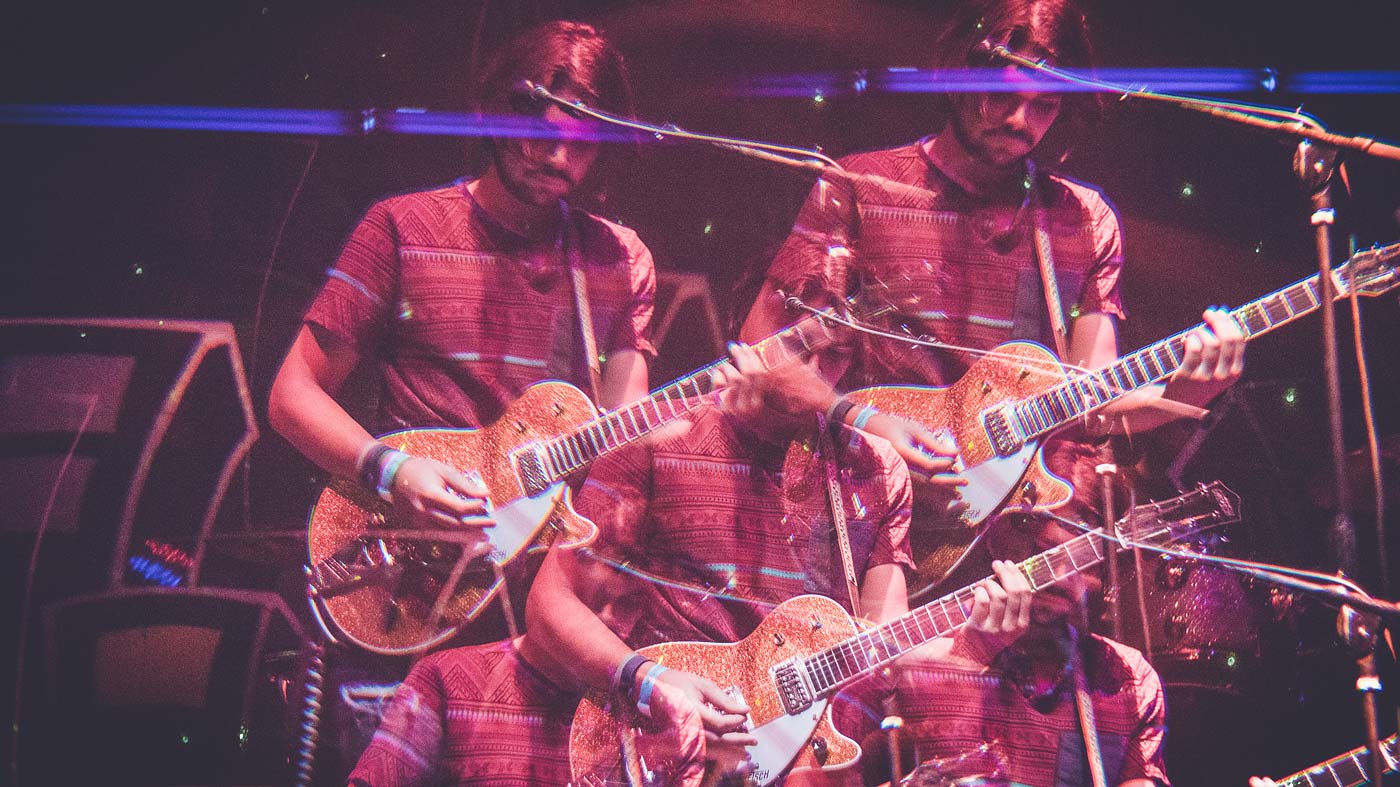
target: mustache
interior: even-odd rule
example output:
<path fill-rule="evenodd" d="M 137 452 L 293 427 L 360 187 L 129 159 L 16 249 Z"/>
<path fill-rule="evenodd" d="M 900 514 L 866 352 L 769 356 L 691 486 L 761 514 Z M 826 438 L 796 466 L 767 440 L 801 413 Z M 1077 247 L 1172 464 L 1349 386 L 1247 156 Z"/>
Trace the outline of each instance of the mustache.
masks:
<path fill-rule="evenodd" d="M 1012 139 L 1023 142 L 1029 145 L 1033 145 L 1036 141 L 1029 132 L 1019 130 L 1012 128 L 998 128 L 987 131 L 985 136 Z"/>

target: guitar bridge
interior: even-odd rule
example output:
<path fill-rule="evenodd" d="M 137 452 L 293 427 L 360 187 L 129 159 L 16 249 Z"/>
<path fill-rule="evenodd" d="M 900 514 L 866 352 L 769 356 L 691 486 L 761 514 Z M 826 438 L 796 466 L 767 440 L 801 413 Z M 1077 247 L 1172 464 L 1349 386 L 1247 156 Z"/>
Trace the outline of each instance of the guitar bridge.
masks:
<path fill-rule="evenodd" d="M 1013 455 L 1023 447 L 1024 441 L 1017 436 L 1011 423 L 1008 419 L 1006 407 L 986 411 L 983 415 L 983 425 L 990 443 L 999 458 Z"/>
<path fill-rule="evenodd" d="M 796 659 L 791 659 L 774 666 L 772 675 L 781 701 L 787 714 L 796 714 L 810 707 L 813 703 L 813 692 Z"/>

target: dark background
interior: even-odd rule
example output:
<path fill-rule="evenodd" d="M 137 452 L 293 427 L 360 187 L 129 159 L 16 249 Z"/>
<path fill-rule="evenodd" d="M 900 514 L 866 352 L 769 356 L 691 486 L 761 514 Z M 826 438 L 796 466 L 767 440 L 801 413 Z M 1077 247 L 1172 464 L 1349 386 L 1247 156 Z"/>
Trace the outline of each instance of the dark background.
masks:
<path fill-rule="evenodd" d="M 107 103 L 348 109 L 412 107 L 461 112 L 466 106 L 465 86 L 484 49 L 531 22 L 562 16 L 597 22 L 629 57 L 641 116 L 691 128 L 845 152 L 900 143 L 932 131 L 923 97 L 865 94 L 828 100 L 740 98 L 725 88 L 752 75 L 920 65 L 946 2 L 671 2 L 211 1 L 29 4 L 11 8 L 0 41 L 0 103 Z M 260 420 L 272 375 L 347 231 L 376 197 L 447 182 L 461 174 L 464 140 L 421 136 L 324 137 L 169 131 L 0 127 L 0 169 L 12 191 L 0 227 L 9 249 L 0 262 L 0 316 L 157 317 L 231 321 L 237 330 Z M 1308 205 L 1290 174 L 1290 144 L 1198 115 L 1118 101 L 1065 167 L 1068 174 L 1102 186 L 1122 213 L 1127 243 L 1125 351 L 1197 322 L 1204 306 L 1245 302 L 1315 271 Z M 1246 498 L 1246 520 L 1230 532 L 1235 554 L 1328 570 L 1325 423 L 1320 375 L 1320 321 L 1315 315 L 1250 344 L 1247 374 L 1186 466 L 1186 481 L 1226 479 Z M 719 151 L 677 145 L 647 147 L 607 175 L 595 211 L 635 228 L 655 252 L 658 270 L 703 274 L 722 313 L 731 314 L 787 229 L 809 181 L 802 175 Z M 1339 1 L 1291 11 L 1272 1 L 1155 3 L 1091 3 L 1104 65 L 1273 67 L 1284 77 L 1297 70 L 1400 70 L 1393 40 L 1400 12 L 1394 0 Z M 1349 695 L 1350 668 L 1325 635 L 1328 615 L 1301 601 L 1285 615 L 1251 587 L 1265 633 L 1259 669 L 1278 676 L 1239 734 L 1257 748 L 1229 762 L 1229 736 L 1215 736 L 1220 768 L 1280 775 L 1360 742 Z M 273 587 L 303 559 L 298 532 L 322 478 L 267 428 L 227 498 L 216 529 L 227 549 L 213 549 L 207 579 Z M 1400 237 L 1400 164 L 1350 157 L 1351 196 L 1338 194 L 1338 246 L 1390 242 Z M 1393 294 L 1362 304 L 1379 433 L 1389 437 L 1392 505 L 1400 387 L 1400 309 Z M 1255 95 L 1246 99 L 1304 108 L 1338 131 L 1400 140 L 1400 98 L 1395 95 Z M 1153 489 L 1196 427 L 1184 424 L 1134 441 L 1144 489 Z M 667 341 L 653 384 L 698 364 L 720 350 L 683 319 Z M 1341 309 L 1347 447 L 1363 446 L 1351 318 Z M 1357 515 L 1364 581 L 1376 586 L 1374 515 Z M 1282 737 L 1264 744 L 1255 723 Z"/>

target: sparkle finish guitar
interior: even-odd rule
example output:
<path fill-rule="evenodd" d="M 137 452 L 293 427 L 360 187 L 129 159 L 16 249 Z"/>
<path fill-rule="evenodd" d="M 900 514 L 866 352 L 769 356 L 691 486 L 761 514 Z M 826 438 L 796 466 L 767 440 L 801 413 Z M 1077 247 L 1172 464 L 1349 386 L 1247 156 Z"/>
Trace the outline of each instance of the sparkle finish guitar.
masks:
<path fill-rule="evenodd" d="M 992 354 L 975 362 L 958 382 L 946 387 L 912 386 L 880 386 L 853 391 L 847 398 L 923 425 L 956 443 L 960 454 L 958 470 L 969 480 L 960 492 L 968 507 L 961 515 L 962 524 L 971 528 L 1001 510 L 1051 510 L 1068 502 L 1074 490 L 1046 468 L 1039 450 L 1047 436 L 1122 396 L 1171 376 L 1183 362 L 1185 337 L 1193 328 L 1134 352 L 1099 370 L 1070 372 L 1048 349 L 1032 342 L 1011 342 L 997 347 Z M 1321 304 L 1317 274 L 1230 311 L 1249 340 L 1315 311 Z M 1394 261 L 1400 256 L 1400 242 L 1357 253 L 1332 272 L 1338 298 L 1352 292 L 1373 297 L 1400 285 Z"/>
<path fill-rule="evenodd" d="M 411 429 L 382 436 L 383 443 L 416 456 L 431 458 L 480 477 L 490 491 L 493 525 L 484 531 L 494 550 L 483 558 L 471 559 L 465 547 L 475 534 L 461 530 L 411 528 L 395 522 L 392 507 L 350 482 L 335 481 L 320 494 L 308 524 L 309 562 L 306 571 L 314 611 L 350 642 L 373 652 L 393 655 L 420 652 L 446 641 L 480 613 L 501 589 L 503 567 L 523 552 L 538 551 L 552 545 L 570 549 L 591 542 L 597 531 L 592 522 L 573 511 L 567 482 L 597 458 L 644 437 L 713 398 L 716 362 L 615 411 L 599 414 L 584 392 L 565 382 L 551 381 L 530 386 L 492 425 L 478 429 Z M 822 349 L 834 341 L 838 328 L 822 314 L 808 314 L 793 325 L 753 346 L 761 363 L 769 368 Z"/>
<path fill-rule="evenodd" d="M 780 604 L 747 637 L 736 643 L 675 642 L 648 646 L 637 651 L 658 664 L 703 676 L 744 699 L 750 707 L 749 730 L 759 742 L 746 748 L 751 769 L 746 782 L 751 787 L 767 787 L 789 772 L 811 776 L 816 771 L 835 771 L 852 765 L 861 754 L 860 746 L 831 725 L 828 704 L 840 689 L 932 639 L 950 635 L 969 621 L 974 586 L 967 586 L 872 629 L 859 626 L 837 602 L 823 596 L 802 595 Z M 629 783 L 625 770 L 644 774 L 647 763 L 626 763 L 621 755 L 639 722 L 634 709 L 610 707 L 605 696 L 593 693 L 581 702 L 572 722 L 569 751 L 573 783 L 581 787 L 610 787 Z M 1133 508 L 1118 527 L 1139 543 L 1162 545 L 1237 519 L 1238 498 L 1218 482 L 1172 499 Z M 1116 542 L 1093 530 L 1017 565 L 1036 591 L 1101 562 Z M 706 781 L 723 777 L 711 772 Z"/>
<path fill-rule="evenodd" d="M 1276 781 L 1277 787 L 1355 787 L 1369 782 L 1371 771 L 1368 764 L 1369 755 L 1367 747 L 1362 746 Z M 1386 774 L 1395 773 L 1400 766 L 1400 751 L 1397 747 L 1397 735 L 1392 735 L 1379 741 Z"/>

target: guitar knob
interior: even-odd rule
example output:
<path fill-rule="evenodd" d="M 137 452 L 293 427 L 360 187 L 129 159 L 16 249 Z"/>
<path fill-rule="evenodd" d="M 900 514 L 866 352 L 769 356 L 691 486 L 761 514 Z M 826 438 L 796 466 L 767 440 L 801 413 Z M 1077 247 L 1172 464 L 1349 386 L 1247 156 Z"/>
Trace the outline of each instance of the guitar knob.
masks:
<path fill-rule="evenodd" d="M 981 387 L 981 393 L 985 395 L 991 392 L 993 387 L 990 381 L 983 379 Z"/>
<path fill-rule="evenodd" d="M 1021 495 L 1027 504 L 1033 507 L 1039 502 L 1039 491 L 1032 481 L 1027 481 L 1022 484 L 1020 491 Z"/>
<path fill-rule="evenodd" d="M 774 632 L 773 638 L 775 646 L 782 647 L 785 643 L 785 639 L 781 632 Z"/>
<path fill-rule="evenodd" d="M 1027 378 L 1030 374 L 1030 370 L 1026 367 L 1023 366 L 1018 368 L 1018 378 L 1023 379 Z"/>
<path fill-rule="evenodd" d="M 823 736 L 815 736 L 808 742 L 813 754 L 819 765 L 825 765 L 829 758 L 830 753 L 828 744 Z"/>
<path fill-rule="evenodd" d="M 823 622 L 816 616 L 812 616 L 811 622 L 812 630 L 815 631 L 819 630 L 823 628 Z"/>
<path fill-rule="evenodd" d="M 552 408 L 556 416 L 562 416 L 565 411 L 563 406 L 561 403 L 555 402 Z"/>
<path fill-rule="evenodd" d="M 526 433 L 528 429 L 525 423 L 522 421 L 517 420 L 514 424 L 515 427 L 519 433 L 524 434 Z"/>

